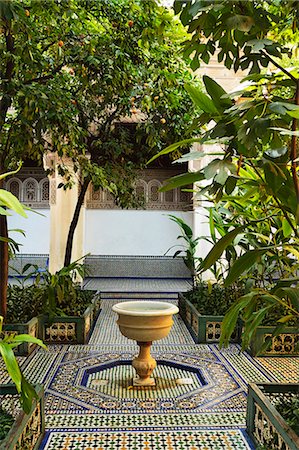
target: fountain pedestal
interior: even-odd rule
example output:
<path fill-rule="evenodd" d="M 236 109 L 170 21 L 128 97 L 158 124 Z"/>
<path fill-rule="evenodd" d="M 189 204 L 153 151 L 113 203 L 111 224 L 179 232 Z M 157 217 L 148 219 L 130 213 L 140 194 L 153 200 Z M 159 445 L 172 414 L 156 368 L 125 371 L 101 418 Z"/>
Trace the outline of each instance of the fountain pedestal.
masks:
<path fill-rule="evenodd" d="M 150 377 L 157 364 L 155 359 L 150 355 L 150 349 L 152 342 L 137 342 L 139 349 L 139 355 L 133 359 L 132 364 L 139 377 L 133 378 L 133 386 L 155 386 L 155 379 Z"/>
<path fill-rule="evenodd" d="M 172 315 L 178 313 L 178 307 L 170 303 L 154 301 L 131 301 L 116 304 L 112 308 L 114 312 L 118 313 L 118 323 L 120 331 L 124 336 L 130 339 L 136 340 L 139 347 L 139 355 L 133 359 L 132 364 L 139 376 L 133 379 L 133 386 L 155 386 L 155 380 L 151 375 L 157 364 L 155 360 L 150 353 L 150 349 L 152 341 L 161 339 L 167 336 L 173 324 Z"/>

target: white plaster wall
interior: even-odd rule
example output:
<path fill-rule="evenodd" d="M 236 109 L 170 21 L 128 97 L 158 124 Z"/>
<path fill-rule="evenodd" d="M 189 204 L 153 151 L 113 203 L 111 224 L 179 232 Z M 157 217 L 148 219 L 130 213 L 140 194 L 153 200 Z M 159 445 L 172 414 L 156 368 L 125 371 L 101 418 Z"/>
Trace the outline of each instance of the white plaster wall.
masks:
<path fill-rule="evenodd" d="M 20 248 L 20 253 L 47 254 L 49 253 L 50 236 L 50 209 L 39 209 L 37 213 L 27 211 L 27 218 L 24 218 L 16 214 L 8 217 L 8 222 L 9 236 L 21 245 Z M 25 233 L 25 237 L 18 232 L 9 231 L 13 229 L 22 229 Z"/>
<path fill-rule="evenodd" d="M 193 212 L 150 211 L 118 210 L 86 210 L 85 225 L 85 254 L 89 253 L 101 255 L 124 255 L 163 256 L 166 251 L 172 246 L 178 243 L 177 237 L 180 233 L 178 225 L 171 221 L 167 214 L 172 214 L 183 219 L 188 225 L 192 226 L 192 218 Z M 173 248 L 167 255 L 171 256 L 179 248 Z"/>

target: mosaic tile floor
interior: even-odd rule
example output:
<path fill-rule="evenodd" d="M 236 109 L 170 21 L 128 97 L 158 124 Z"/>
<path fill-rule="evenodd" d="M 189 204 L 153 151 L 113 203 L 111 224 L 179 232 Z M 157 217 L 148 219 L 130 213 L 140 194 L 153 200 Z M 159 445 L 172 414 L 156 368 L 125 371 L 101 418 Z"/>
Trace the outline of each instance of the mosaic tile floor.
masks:
<path fill-rule="evenodd" d="M 293 381 L 294 377 L 299 377 L 299 358 L 252 358 L 234 345 L 220 352 L 217 345 L 196 345 L 181 319 L 176 315 L 174 327 L 167 338 L 153 345 L 152 354 L 158 359 L 155 388 L 132 388 L 133 371 L 129 363 L 137 352 L 137 345 L 120 335 L 116 323 L 116 317 L 110 307 L 119 299 L 102 301 L 102 310 L 88 345 L 51 346 L 48 351 L 39 350 L 32 354 L 24 363 L 25 372 L 32 381 L 44 383 L 46 390 L 46 434 L 40 449 L 51 450 L 92 450 L 186 450 L 253 449 L 245 430 L 246 393 L 248 381 Z M 191 385 L 180 385 L 176 382 L 181 378 L 191 378 Z"/>

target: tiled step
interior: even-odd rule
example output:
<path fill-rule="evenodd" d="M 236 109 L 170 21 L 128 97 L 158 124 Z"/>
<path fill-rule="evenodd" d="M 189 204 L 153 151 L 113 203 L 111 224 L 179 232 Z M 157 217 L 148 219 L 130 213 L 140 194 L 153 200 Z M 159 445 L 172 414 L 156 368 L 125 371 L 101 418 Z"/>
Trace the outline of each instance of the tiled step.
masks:
<path fill-rule="evenodd" d="M 177 293 L 158 293 L 148 292 L 150 293 L 142 292 L 131 292 L 133 293 L 127 292 L 105 292 L 101 294 L 101 298 L 109 300 L 110 299 L 122 299 L 131 300 L 139 299 L 148 300 L 152 299 L 167 300 L 177 300 L 178 296 Z"/>
<path fill-rule="evenodd" d="M 148 293 L 157 293 L 165 295 L 182 292 L 184 292 L 191 289 L 191 283 L 185 279 L 159 279 L 155 278 L 151 279 L 113 278 L 86 278 L 84 282 L 84 289 L 93 289 L 98 290 L 103 293 L 119 293 L 119 292 L 132 294 L 133 293 L 144 293 L 148 296 Z"/>

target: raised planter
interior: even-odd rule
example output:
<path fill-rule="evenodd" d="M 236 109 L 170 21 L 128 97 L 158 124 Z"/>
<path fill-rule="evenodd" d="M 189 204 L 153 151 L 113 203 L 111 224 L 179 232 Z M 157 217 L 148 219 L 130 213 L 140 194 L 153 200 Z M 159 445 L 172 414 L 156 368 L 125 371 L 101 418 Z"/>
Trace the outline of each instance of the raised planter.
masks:
<path fill-rule="evenodd" d="M 193 338 L 196 343 L 218 343 L 220 339 L 221 331 L 221 324 L 223 320 L 224 316 L 220 316 L 202 315 L 198 312 L 195 306 L 181 294 L 179 294 L 179 308 L 180 314 L 191 334 Z M 240 336 L 240 331 L 239 326 L 232 335 L 231 342 L 239 342 Z"/>
<path fill-rule="evenodd" d="M 3 328 L 4 333 L 29 334 L 31 336 L 38 338 L 39 328 L 39 320 L 36 316 L 26 323 L 16 324 L 4 324 Z M 15 354 L 18 356 L 27 356 L 33 351 L 37 344 L 31 343 L 21 343 L 15 350 Z"/>
<path fill-rule="evenodd" d="M 0 450 L 24 450 L 28 449 L 33 450 L 38 450 L 45 430 L 44 413 L 44 390 L 41 385 L 37 385 L 36 390 L 39 397 L 37 401 L 34 401 L 32 408 L 29 414 L 25 414 L 22 410 L 18 415 L 9 432 L 5 439 L 0 444 Z M 18 395 L 14 385 L 0 385 L 0 397 L 4 402 L 5 396 Z"/>
<path fill-rule="evenodd" d="M 299 437 L 287 424 L 283 418 L 278 412 L 275 407 L 275 403 L 284 396 L 296 393 L 299 395 L 299 384 L 274 384 L 250 384 L 248 389 L 247 412 L 246 420 L 248 433 L 258 448 L 277 450 L 299 450 Z"/>
<path fill-rule="evenodd" d="M 282 356 L 299 355 L 299 332 L 298 328 L 293 327 L 289 327 L 285 329 L 284 333 L 280 334 L 277 336 L 271 337 L 275 327 L 258 327 L 250 346 L 251 354 L 254 356 L 258 354 L 258 356 Z M 267 338 L 271 338 L 271 342 L 267 350 L 263 351 L 262 353 L 258 353 Z"/>
<path fill-rule="evenodd" d="M 48 317 L 44 315 L 40 316 L 39 325 L 40 330 L 39 337 L 46 343 L 75 344 L 83 344 L 87 343 L 96 320 L 100 311 L 100 301 L 99 296 L 97 293 L 81 317 L 76 316 L 54 317 L 50 322 Z"/>

